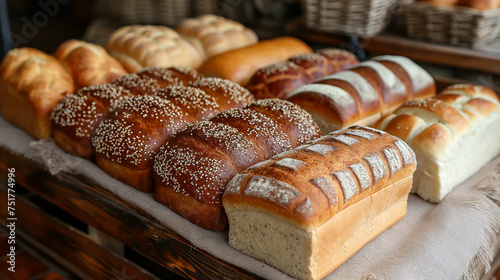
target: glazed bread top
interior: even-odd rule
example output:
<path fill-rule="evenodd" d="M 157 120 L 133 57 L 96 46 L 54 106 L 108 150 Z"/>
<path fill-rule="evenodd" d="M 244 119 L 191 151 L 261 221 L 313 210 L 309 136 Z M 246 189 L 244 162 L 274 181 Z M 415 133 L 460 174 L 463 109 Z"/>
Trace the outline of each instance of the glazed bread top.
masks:
<path fill-rule="evenodd" d="M 416 160 L 413 151 L 401 140 L 381 131 L 365 127 L 352 127 L 322 137 L 288 152 L 280 154 L 266 161 L 256 164 L 235 176 L 227 185 L 223 198 L 223 204 L 226 210 L 249 208 L 265 211 L 305 228 L 314 228 L 323 223 L 339 212 L 360 200 L 402 179 L 412 175 L 416 167 Z"/>
<path fill-rule="evenodd" d="M 127 72 L 124 68 L 115 58 L 111 57 L 103 47 L 93 44 L 78 40 L 71 39 L 62 43 L 55 52 L 54 55 L 61 63 L 66 70 L 70 73 L 74 80 L 75 84 L 75 90 L 88 86 L 102 84 L 111 82 L 120 76 L 127 74 Z"/>

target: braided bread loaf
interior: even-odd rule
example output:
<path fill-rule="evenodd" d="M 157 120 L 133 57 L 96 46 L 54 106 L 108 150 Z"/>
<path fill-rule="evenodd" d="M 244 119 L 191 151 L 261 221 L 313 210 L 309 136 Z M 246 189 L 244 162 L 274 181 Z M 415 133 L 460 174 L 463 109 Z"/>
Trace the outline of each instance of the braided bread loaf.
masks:
<path fill-rule="evenodd" d="M 229 222 L 229 245 L 255 258 L 263 261 L 298 279 L 321 279 L 344 262 L 364 245 L 398 221 L 406 214 L 407 198 L 411 188 L 413 173 L 416 167 L 416 160 L 413 152 L 404 142 L 386 133 L 370 128 L 353 127 L 325 136 L 291 151 L 283 153 L 249 168 L 235 176 L 227 185 L 222 200 Z"/>
<path fill-rule="evenodd" d="M 127 74 L 127 72 L 121 64 L 114 58 L 109 55 L 103 47 L 82 41 L 73 39 L 64 42 L 58 47 L 54 55 L 61 63 L 66 70 L 72 75 L 75 83 L 75 90 L 88 86 L 102 84 L 111 82 L 120 76 Z"/>
<path fill-rule="evenodd" d="M 19 48 L 11 50 L 7 53 L 0 66 L 0 106 L 1 112 L 5 119 L 11 122 L 25 131 L 35 138 L 38 139 L 50 137 L 51 131 L 51 125 L 50 116 L 53 109 L 59 101 L 69 94 L 73 94 L 74 88 L 73 79 L 55 58 L 41 51 L 30 48 Z"/>
<path fill-rule="evenodd" d="M 183 37 L 174 30 L 165 26 L 141 25 L 132 25 L 121 27 L 112 33 L 107 43 L 106 48 L 110 55 L 114 57 L 130 72 L 135 72 L 145 67 L 152 66 L 166 67 L 177 66 L 196 69 L 204 60 L 202 47 L 194 42 L 190 42 L 188 37 Z"/>
<path fill-rule="evenodd" d="M 232 109 L 224 111 L 207 121 L 191 123 L 183 128 L 169 141 L 161 149 L 155 159 L 154 171 L 155 175 L 155 198 L 195 224 L 210 230 L 217 231 L 224 230 L 227 226 L 227 219 L 221 204 L 221 199 L 226 183 L 237 173 L 254 164 L 269 158 L 274 155 L 294 148 L 320 136 L 318 127 L 307 113 L 299 107 L 287 101 L 276 99 L 263 99 L 248 105 L 243 109 Z"/>
<path fill-rule="evenodd" d="M 112 109 L 125 100 L 133 96 L 155 93 L 160 89 L 169 85 L 189 85 L 202 77 L 195 71 L 190 69 L 177 67 L 164 68 L 154 67 L 147 67 L 135 73 L 122 76 L 117 79 L 112 83 L 109 83 L 82 88 L 75 94 L 67 96 L 57 104 L 52 112 L 51 118 L 52 126 L 52 136 L 56 144 L 65 151 L 90 160 L 94 160 L 94 150 L 91 144 L 91 138 L 94 131 L 103 119 L 107 117 Z"/>
<path fill-rule="evenodd" d="M 450 86 L 434 97 L 426 99 L 407 102 L 392 114 L 386 116 L 375 123 L 374 127 L 384 130 L 400 138 L 409 144 L 417 155 L 418 167 L 415 173 L 412 192 L 416 193 L 424 199 L 435 203 L 439 202 L 455 187 L 475 173 L 500 152 L 500 99 L 493 91 L 485 87 L 462 84 Z"/>
<path fill-rule="evenodd" d="M 286 99 L 294 90 L 303 85 L 309 84 L 318 79 L 355 66 L 359 63 L 357 59 L 352 53 L 339 49 L 330 48 L 319 50 L 313 53 L 308 53 L 298 54 L 291 57 L 286 61 L 278 62 L 264 67 L 255 72 L 249 82 L 245 86 L 257 99 L 270 98 L 277 98 Z"/>
<path fill-rule="evenodd" d="M 171 86 L 158 90 L 152 95 L 139 95 L 128 99 L 115 107 L 109 116 L 99 124 L 92 137 L 92 144 L 95 149 L 95 160 L 98 166 L 112 176 L 144 192 L 151 192 L 153 187 L 153 160 L 160 147 L 179 129 L 190 122 L 208 119 L 221 111 L 228 106 L 241 107 L 253 101 L 254 97 L 244 88 L 230 81 L 217 78 L 202 78 L 191 86 Z M 210 90 L 204 90 L 197 85 L 202 85 Z"/>
<path fill-rule="evenodd" d="M 193 18 L 189 18 L 185 19 L 176 27 L 176 31 L 183 36 L 189 36 L 197 39 L 203 47 L 206 58 L 231 50 L 251 45 L 258 42 L 258 37 L 254 31 L 244 26 L 238 22 L 219 16 L 210 14 L 206 14 Z"/>
<path fill-rule="evenodd" d="M 305 85 L 295 91 L 286 99 L 297 104 L 309 112 L 321 128 L 323 134 L 355 124 L 370 125 L 382 116 L 394 110 L 403 103 L 411 99 L 429 97 L 435 94 L 436 88 L 433 78 L 423 69 L 409 59 L 401 56 L 381 56 L 362 63 L 355 67 L 320 79 L 311 84 Z"/>

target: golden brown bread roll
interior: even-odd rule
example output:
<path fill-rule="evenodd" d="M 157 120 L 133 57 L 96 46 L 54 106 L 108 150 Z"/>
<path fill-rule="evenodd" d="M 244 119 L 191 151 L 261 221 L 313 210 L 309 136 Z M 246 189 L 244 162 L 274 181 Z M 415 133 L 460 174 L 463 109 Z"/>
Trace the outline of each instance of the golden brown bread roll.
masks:
<path fill-rule="evenodd" d="M 296 38 L 290 37 L 278 37 L 278 38 L 260 41 L 259 43 L 238 49 L 229 51 L 212 57 L 206 60 L 197 71 L 207 76 L 213 76 L 227 79 L 242 85 L 246 85 L 255 72 L 259 69 L 267 65 L 286 60 L 296 54 L 312 52 L 312 49 L 304 42 Z"/>
<path fill-rule="evenodd" d="M 370 128 L 353 127 L 324 136 L 312 142 L 253 166 L 238 174 L 229 182 L 223 195 L 222 201 L 229 220 L 229 245 L 257 259 L 261 260 L 298 279 L 321 279 L 339 266 L 371 240 L 405 216 L 408 195 L 411 189 L 412 175 L 416 167 L 415 155 L 405 143 L 387 133 Z"/>
<path fill-rule="evenodd" d="M 152 95 L 140 95 L 129 99 L 116 106 L 108 117 L 99 124 L 92 137 L 92 144 L 95 149 L 95 160 L 98 166 L 112 176 L 144 192 L 151 192 L 153 187 L 153 160 L 160 147 L 178 130 L 190 122 L 207 119 L 220 112 L 225 106 L 242 107 L 256 99 L 244 88 L 234 83 L 217 78 L 202 78 L 208 81 L 199 83 L 204 85 L 211 90 L 204 91 L 201 87 L 177 85 L 158 90 Z"/>
<path fill-rule="evenodd" d="M 311 83 L 315 80 L 355 66 L 359 63 L 358 59 L 351 53 L 340 49 L 330 48 L 319 50 L 313 53 L 308 53 L 293 55 L 289 60 L 268 65 L 256 71 L 250 80 L 245 86 L 257 99 L 272 98 L 277 98 L 286 99 L 294 90 L 303 85 Z"/>
<path fill-rule="evenodd" d="M 75 83 L 75 91 L 81 88 L 89 86 L 107 83 L 111 82 L 120 76 L 127 74 L 127 72 L 121 64 L 114 58 L 109 55 L 103 47 L 93 44 L 78 40 L 72 39 L 62 43 L 57 49 L 54 55 L 61 63 L 66 70 L 70 73 Z"/>
<path fill-rule="evenodd" d="M 215 116 L 208 121 L 191 123 L 182 129 L 162 147 L 156 157 L 154 166 L 155 182 L 154 190 L 156 199 L 193 223 L 210 230 L 217 231 L 224 230 L 227 226 L 227 219 L 221 204 L 221 198 L 226 184 L 235 174 L 256 163 L 269 158 L 274 155 L 294 148 L 320 136 L 319 129 L 312 119 L 304 110 L 288 101 L 277 99 L 263 99 L 248 105 L 242 109 L 233 109 L 227 110 Z"/>
<path fill-rule="evenodd" d="M 316 80 L 314 83 L 302 86 L 289 95 L 288 100 L 294 102 L 309 112 L 321 128 L 323 134 L 355 124 L 364 125 L 372 124 L 382 116 L 391 112 L 404 102 L 414 99 L 428 97 L 434 95 L 436 90 L 433 78 L 422 68 L 406 57 L 385 55 L 374 58 L 350 69 Z"/>
<path fill-rule="evenodd" d="M 189 36 L 197 39 L 203 47 L 205 58 L 208 58 L 227 51 L 255 44 L 259 41 L 257 36 L 254 31 L 237 22 L 220 16 L 210 14 L 206 14 L 197 17 L 184 19 L 176 28 L 177 32 L 184 36 Z"/>
<path fill-rule="evenodd" d="M 418 166 L 414 176 L 414 182 L 412 192 L 431 202 L 438 203 L 454 188 L 476 172 L 500 153 L 500 100 L 496 93 L 486 87 L 463 84 L 449 86 L 433 98 L 410 101 L 404 104 L 393 113 L 384 117 L 375 123 L 374 127 L 384 130 L 402 139 L 414 150 L 417 156 Z"/>
<path fill-rule="evenodd" d="M 73 80 L 57 60 L 53 57 L 41 51 L 30 48 L 18 48 L 8 52 L 0 66 L 0 108 L 4 118 L 21 128 L 37 139 L 50 137 L 51 133 L 51 125 L 50 116 L 55 105 L 68 94 L 72 94 L 74 90 Z"/>
<path fill-rule="evenodd" d="M 122 27 L 112 33 L 107 43 L 106 48 L 110 55 L 116 58 L 130 73 L 135 72 L 145 67 L 152 66 L 166 67 L 177 66 L 196 69 L 203 61 L 202 47 L 192 43 L 172 29 L 165 26 L 141 25 L 131 25 Z"/>

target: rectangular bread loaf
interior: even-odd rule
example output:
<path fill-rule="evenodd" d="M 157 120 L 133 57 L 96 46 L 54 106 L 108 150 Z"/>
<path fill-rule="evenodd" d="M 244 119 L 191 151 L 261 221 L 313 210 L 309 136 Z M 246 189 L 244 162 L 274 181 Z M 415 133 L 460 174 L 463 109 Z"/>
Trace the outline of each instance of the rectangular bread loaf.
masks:
<path fill-rule="evenodd" d="M 463 84 L 457 84 L 447 88 L 432 98 L 407 102 L 393 113 L 379 120 L 374 126 L 402 139 L 415 151 L 419 166 L 415 173 L 412 192 L 416 193 L 427 201 L 438 203 L 455 187 L 475 173 L 500 153 L 500 101 L 498 96 L 491 90 L 485 87 Z"/>
<path fill-rule="evenodd" d="M 401 219 L 406 213 L 407 198 L 412 184 L 412 176 L 416 166 L 416 160 L 413 151 L 402 141 L 382 131 L 364 127 L 353 127 L 327 135 L 319 139 L 255 165 L 236 175 L 227 186 L 223 196 L 223 204 L 229 220 L 229 245 L 257 259 L 261 260 L 294 277 L 301 279 L 321 279 L 343 263 L 367 243 Z"/>

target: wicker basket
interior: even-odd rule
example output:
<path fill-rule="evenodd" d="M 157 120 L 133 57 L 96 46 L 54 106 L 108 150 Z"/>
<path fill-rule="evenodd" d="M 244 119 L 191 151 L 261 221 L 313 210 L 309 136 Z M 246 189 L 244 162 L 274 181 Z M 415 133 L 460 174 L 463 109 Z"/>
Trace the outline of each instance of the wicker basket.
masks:
<path fill-rule="evenodd" d="M 407 35 L 410 37 L 427 40 L 433 42 L 453 45 L 470 48 L 479 48 L 488 44 L 500 38 L 500 9 L 492 10 L 483 12 L 465 7 L 441 7 L 426 3 L 419 3 L 417 2 L 404 7 L 403 12 L 405 20 Z"/>
<path fill-rule="evenodd" d="M 97 0 L 99 13 L 104 14 L 108 17 L 113 18 L 123 24 L 160 24 L 174 27 L 178 25 L 183 19 L 205 13 L 212 13 L 214 4 L 212 0 Z"/>
<path fill-rule="evenodd" d="M 363 37 L 373 37 L 382 31 L 389 24 L 392 14 L 395 10 L 398 2 L 397 0 L 304 0 L 303 4 L 304 8 L 306 26 L 312 29 L 327 32 L 338 33 Z"/>

